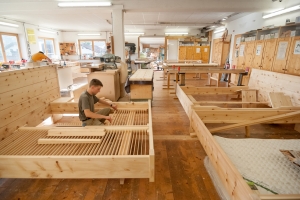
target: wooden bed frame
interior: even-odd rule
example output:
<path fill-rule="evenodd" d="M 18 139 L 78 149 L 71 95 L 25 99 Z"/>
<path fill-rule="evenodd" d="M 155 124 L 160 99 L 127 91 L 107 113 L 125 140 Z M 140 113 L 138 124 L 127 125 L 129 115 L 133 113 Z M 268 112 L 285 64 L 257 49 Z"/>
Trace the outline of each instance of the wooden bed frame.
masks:
<path fill-rule="evenodd" d="M 241 96 L 241 90 L 249 90 L 248 86 L 240 87 L 220 88 L 204 87 L 181 87 L 177 84 L 176 89 L 176 94 L 179 100 L 190 120 L 190 128 L 191 136 L 197 136 L 208 156 L 212 165 L 227 193 L 231 199 L 241 199 L 245 200 L 266 199 L 272 200 L 279 199 L 300 199 L 300 194 L 290 195 L 285 195 L 281 194 L 277 195 L 263 195 L 252 191 L 237 169 L 217 142 L 213 137 L 212 134 L 216 132 L 244 126 L 246 131 L 246 136 L 249 136 L 249 130 L 247 127 L 254 124 L 264 123 L 295 124 L 295 130 L 299 131 L 300 117 L 300 108 L 298 102 L 292 102 L 297 106 L 291 106 L 289 101 L 284 98 L 278 103 L 282 105 L 271 108 L 249 108 L 250 105 L 263 104 L 268 104 L 271 102 L 260 102 L 252 101 L 251 95 L 243 102 L 200 102 L 195 100 L 192 95 L 216 95 L 220 94 Z M 226 125 L 222 127 L 209 130 L 205 125 L 205 123 L 230 123 L 233 125 Z M 217 105 L 221 104 L 226 105 L 232 103 L 246 105 L 244 108 L 222 108 Z M 290 88 L 289 93 L 295 94 L 294 99 L 299 94 L 298 90 L 291 90 Z M 259 91 L 260 97 L 265 97 L 266 96 L 264 91 Z M 288 106 L 282 106 L 286 101 Z M 260 87 L 258 82 L 255 87 Z M 296 79 L 300 82 L 300 76 Z M 268 92 L 278 92 L 276 91 L 272 91 L 268 90 Z M 273 73 L 272 77 L 277 77 Z M 266 98 L 260 98 L 262 100 L 266 100 Z M 265 75 L 265 72 L 261 72 Z"/>
<path fill-rule="evenodd" d="M 0 129 L 0 135 L 2 139 L 0 143 L 0 178 L 107 178 L 119 178 L 123 184 L 125 178 L 149 178 L 149 182 L 154 182 L 155 155 L 154 151 L 151 106 L 151 102 L 124 103 L 116 102 L 119 111 L 112 113 L 113 123 L 105 126 L 65 127 L 57 127 L 51 126 L 35 127 L 49 117 L 52 117 L 53 121 L 58 121 L 65 114 L 78 114 L 78 102 L 71 102 L 71 98 L 60 97 L 57 76 L 56 65 L 0 73 L 0 80 L 6 87 L 0 89 L 0 94 L 9 99 L 0 99 L 0 104 L 6 103 L 4 107 L 1 106 L 0 117 L 4 119 Z M 96 104 L 95 109 L 101 109 L 104 105 Z M 15 79 L 15 85 L 11 84 Z"/>

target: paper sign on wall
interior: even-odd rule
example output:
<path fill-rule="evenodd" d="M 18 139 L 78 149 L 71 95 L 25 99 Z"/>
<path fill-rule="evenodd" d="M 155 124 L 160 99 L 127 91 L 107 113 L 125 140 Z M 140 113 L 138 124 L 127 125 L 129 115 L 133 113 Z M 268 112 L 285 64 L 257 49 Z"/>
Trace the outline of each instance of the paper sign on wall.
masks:
<path fill-rule="evenodd" d="M 36 44 L 36 39 L 35 34 L 33 29 L 28 29 L 27 27 L 27 31 L 28 41 L 30 44 Z"/>
<path fill-rule="evenodd" d="M 240 46 L 239 52 L 239 56 L 242 57 L 244 56 L 245 45 L 244 44 Z"/>
<path fill-rule="evenodd" d="M 204 52 L 208 52 L 208 49 L 206 48 L 205 47 Z"/>
<path fill-rule="evenodd" d="M 261 53 L 262 45 L 258 45 L 256 50 L 256 54 L 258 57 Z"/>
<path fill-rule="evenodd" d="M 277 60 L 283 60 L 285 57 L 288 45 L 288 42 L 279 42 L 277 56 Z"/>
<path fill-rule="evenodd" d="M 296 41 L 294 52 L 294 54 L 300 54 L 300 40 Z"/>
<path fill-rule="evenodd" d="M 200 53 L 200 48 L 196 48 L 196 53 Z"/>
<path fill-rule="evenodd" d="M 238 37 L 236 40 L 236 46 L 239 46 L 241 42 L 241 37 Z"/>

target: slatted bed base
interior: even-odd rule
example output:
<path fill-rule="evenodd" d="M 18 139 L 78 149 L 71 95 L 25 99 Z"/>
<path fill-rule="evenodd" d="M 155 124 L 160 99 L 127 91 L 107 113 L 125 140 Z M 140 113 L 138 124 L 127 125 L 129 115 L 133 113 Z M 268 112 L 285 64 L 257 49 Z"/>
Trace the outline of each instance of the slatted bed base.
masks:
<path fill-rule="evenodd" d="M 108 130 L 98 128 L 96 132 L 104 132 L 98 136 L 77 136 L 73 130 L 73 137 L 68 131 L 60 136 L 52 136 L 57 128 L 45 129 L 47 128 L 21 128 L 4 140 L 0 142 L 0 164 L 1 178 L 150 178 L 150 158 L 155 155 L 150 155 L 149 136 L 149 132 L 148 127 L 116 129 L 112 127 Z M 75 129 L 88 129 L 83 127 Z M 92 142 L 87 140 L 94 140 L 98 142 Z"/>

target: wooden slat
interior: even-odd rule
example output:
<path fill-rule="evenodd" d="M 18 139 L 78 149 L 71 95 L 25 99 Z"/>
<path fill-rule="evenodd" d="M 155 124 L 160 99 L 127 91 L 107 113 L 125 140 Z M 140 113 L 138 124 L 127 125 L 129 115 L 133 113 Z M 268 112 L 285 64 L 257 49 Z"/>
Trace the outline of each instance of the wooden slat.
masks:
<path fill-rule="evenodd" d="M 101 141 L 101 139 L 50 139 L 40 138 L 42 139 L 38 139 L 38 144 L 69 144 L 86 143 L 100 143 Z"/>
<path fill-rule="evenodd" d="M 48 131 L 48 136 L 104 136 L 105 134 L 105 130 L 100 130 L 97 128 L 87 128 L 83 127 L 79 128 L 73 128 L 69 127 L 64 129 L 60 128 L 56 128 L 50 129 Z"/>
<path fill-rule="evenodd" d="M 228 130 L 245 126 L 248 126 L 262 123 L 279 120 L 284 119 L 291 117 L 300 115 L 300 111 L 295 111 L 290 113 L 278 115 L 275 116 L 258 119 L 253 120 L 249 121 L 242 122 L 237 124 L 230 125 L 217 128 L 210 129 L 210 132 L 213 133 L 220 131 Z"/>

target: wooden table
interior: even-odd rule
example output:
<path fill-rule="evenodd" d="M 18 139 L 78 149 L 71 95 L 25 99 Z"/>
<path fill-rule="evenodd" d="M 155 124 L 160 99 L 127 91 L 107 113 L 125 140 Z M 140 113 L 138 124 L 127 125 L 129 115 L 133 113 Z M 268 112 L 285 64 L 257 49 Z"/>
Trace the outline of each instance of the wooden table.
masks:
<path fill-rule="evenodd" d="M 129 81 L 130 85 L 130 89 L 131 99 L 139 100 L 144 99 L 151 99 L 151 101 L 153 97 L 152 93 L 153 89 L 153 70 L 151 69 L 139 69 L 130 77 Z"/>
<path fill-rule="evenodd" d="M 178 73 L 188 73 L 192 74 L 197 73 L 210 73 L 208 74 L 215 73 L 224 73 L 229 74 L 228 83 L 230 82 L 232 72 L 233 74 L 237 74 L 245 72 L 245 70 L 243 69 L 217 69 L 211 68 L 209 69 L 204 69 L 190 70 L 186 70 L 184 69 L 179 71 L 176 69 L 172 70 L 174 69 L 168 71 L 168 77 L 167 81 L 168 81 L 166 90 L 167 89 L 170 89 L 170 74 L 175 74 L 176 84 L 178 83 Z"/>

